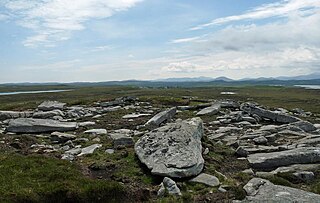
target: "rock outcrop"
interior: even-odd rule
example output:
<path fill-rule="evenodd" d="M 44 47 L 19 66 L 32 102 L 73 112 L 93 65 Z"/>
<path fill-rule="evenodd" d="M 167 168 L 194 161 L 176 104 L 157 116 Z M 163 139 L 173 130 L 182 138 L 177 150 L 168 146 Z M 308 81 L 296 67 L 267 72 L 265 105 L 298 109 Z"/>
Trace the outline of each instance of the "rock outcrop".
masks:
<path fill-rule="evenodd" d="M 166 125 L 148 133 L 139 139 L 135 145 L 135 150 L 141 162 L 145 164 L 150 169 L 152 173 L 157 175 L 182 178 L 183 177 L 188 177 L 197 175 L 202 171 L 204 164 L 204 160 L 202 157 L 202 152 L 201 139 L 203 135 L 203 124 L 201 118 L 192 118 L 192 119 L 170 123 Z"/>
<path fill-rule="evenodd" d="M 66 104 L 67 103 L 64 103 L 56 101 L 45 101 L 38 106 L 38 110 L 45 111 L 49 111 L 57 109 L 62 110 Z"/>
<path fill-rule="evenodd" d="M 33 113 L 33 112 L 24 111 L 26 112 L 7 111 L 0 111 L 0 120 L 12 119 L 21 118 L 25 118 L 32 117 Z"/>
<path fill-rule="evenodd" d="M 209 107 L 203 109 L 197 113 L 197 116 L 206 115 L 214 115 L 218 113 L 221 109 L 221 103 L 219 102 L 217 102 L 215 103 Z"/>

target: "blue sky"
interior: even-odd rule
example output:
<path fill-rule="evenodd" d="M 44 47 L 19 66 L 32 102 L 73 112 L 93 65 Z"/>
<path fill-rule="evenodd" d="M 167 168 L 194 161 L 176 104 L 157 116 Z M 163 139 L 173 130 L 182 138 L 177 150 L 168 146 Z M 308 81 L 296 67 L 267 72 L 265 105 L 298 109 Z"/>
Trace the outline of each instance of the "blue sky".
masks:
<path fill-rule="evenodd" d="M 136 79 L 154 79 L 172 77 L 196 77 L 201 76 L 214 77 L 225 76 L 233 78 L 255 77 L 290 76 L 320 72 L 320 0 L 314 0 L 204 0 L 198 1 L 192 0 L 0 0 L 0 83 L 11 82 L 61 82 L 84 81 L 102 81 Z"/>

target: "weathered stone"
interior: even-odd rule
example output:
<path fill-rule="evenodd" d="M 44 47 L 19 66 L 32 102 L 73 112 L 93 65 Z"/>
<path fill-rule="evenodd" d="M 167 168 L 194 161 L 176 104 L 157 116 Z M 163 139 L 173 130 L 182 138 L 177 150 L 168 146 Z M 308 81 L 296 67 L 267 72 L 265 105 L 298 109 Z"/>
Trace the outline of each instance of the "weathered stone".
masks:
<path fill-rule="evenodd" d="M 135 146 L 135 150 L 141 162 L 145 164 L 150 169 L 153 174 L 164 176 L 177 177 L 188 177 L 198 175 L 202 170 L 204 165 L 204 161 L 202 157 L 202 152 L 201 139 L 203 135 L 203 124 L 201 118 L 194 118 L 184 121 L 178 121 L 175 123 L 170 123 L 153 131 L 148 133 L 139 139 Z"/>
<path fill-rule="evenodd" d="M 67 103 L 64 103 L 56 101 L 45 101 L 39 105 L 38 108 L 39 110 L 44 111 L 49 111 L 53 110 L 58 109 L 62 110 L 66 104 Z"/>
<path fill-rule="evenodd" d="M 307 132 L 311 132 L 317 130 L 317 128 L 311 123 L 307 121 L 299 121 L 291 124 L 291 125 L 298 127 L 304 131 Z"/>
<path fill-rule="evenodd" d="M 109 154 L 113 154 L 115 150 L 113 149 L 107 149 L 105 152 Z"/>
<path fill-rule="evenodd" d="M 214 103 L 212 106 L 211 106 L 204 109 L 203 109 L 197 113 L 197 116 L 206 115 L 214 115 L 218 113 L 221 109 L 221 103 L 219 102 Z"/>
<path fill-rule="evenodd" d="M 249 152 L 242 147 L 241 146 L 236 149 L 236 154 L 241 157 L 247 157 L 249 154 Z"/>
<path fill-rule="evenodd" d="M 202 183 L 203 184 L 210 186 L 215 187 L 220 185 L 220 182 L 218 178 L 214 176 L 208 174 L 202 173 L 200 174 L 196 177 L 190 180 L 190 182 Z"/>
<path fill-rule="evenodd" d="M 38 118 L 43 119 L 52 118 L 56 116 L 60 116 L 63 117 L 64 115 L 64 113 L 60 110 L 54 110 L 50 111 L 40 112 L 36 112 L 33 114 L 33 118 Z"/>
<path fill-rule="evenodd" d="M 254 175 L 254 171 L 250 168 L 251 169 L 246 169 L 241 172 L 249 175 Z"/>
<path fill-rule="evenodd" d="M 295 122 L 300 121 L 300 119 L 296 117 L 289 115 L 281 113 L 275 112 L 258 107 L 248 104 L 246 104 L 241 107 L 242 110 L 251 115 L 257 115 L 262 118 L 266 118 L 278 123 L 291 123 Z"/>
<path fill-rule="evenodd" d="M 133 146 L 134 144 L 133 138 L 128 134 L 122 133 L 111 133 L 110 136 L 113 141 L 114 147 L 116 148 L 120 146 Z"/>
<path fill-rule="evenodd" d="M 7 111 L 0 111 L 0 120 L 12 119 L 21 118 L 27 118 L 32 117 L 33 113 L 34 112 L 23 112 Z"/>
<path fill-rule="evenodd" d="M 17 118 L 19 119 L 12 120 L 9 122 L 9 126 L 6 130 L 9 132 L 20 133 L 34 133 L 49 132 L 60 131 L 58 132 L 68 131 L 72 131 L 76 129 L 77 127 L 77 123 L 75 122 L 62 122 L 54 120 L 46 119 L 41 119 L 21 118 Z"/>
<path fill-rule="evenodd" d="M 95 150 L 103 146 L 101 145 L 103 144 L 94 144 L 92 145 L 81 149 L 81 153 L 76 156 L 81 156 L 94 153 Z"/>
<path fill-rule="evenodd" d="M 158 198 L 159 197 L 163 197 L 165 195 L 166 189 L 163 183 L 163 181 L 160 185 L 160 187 L 157 193 Z"/>
<path fill-rule="evenodd" d="M 258 137 L 253 139 L 254 143 L 257 144 L 261 144 L 262 145 L 267 144 L 268 141 L 267 138 L 263 137 L 265 136 L 260 136 Z"/>
<path fill-rule="evenodd" d="M 167 189 L 169 194 L 174 195 L 176 195 L 181 196 L 182 194 L 180 190 L 176 184 L 173 180 L 167 177 L 166 176 L 163 180 L 163 184 L 166 189 Z"/>
<path fill-rule="evenodd" d="M 174 107 L 164 111 L 163 111 L 157 114 L 148 121 L 145 125 L 147 127 L 151 129 L 159 127 L 162 122 L 169 120 L 174 117 L 174 116 L 176 113 L 176 108 Z"/>
<path fill-rule="evenodd" d="M 107 130 L 105 129 L 90 129 L 92 130 L 88 130 L 83 133 L 88 134 L 99 135 L 103 135 L 107 134 Z"/>
<path fill-rule="evenodd" d="M 282 166 L 285 166 L 293 164 L 301 164 L 316 163 L 320 162 L 320 152 L 319 148 L 311 147 L 307 148 L 298 148 L 290 150 L 278 152 L 264 153 L 253 154 L 249 155 L 247 159 L 252 166 L 253 168 L 264 169 L 270 169 Z"/>
<path fill-rule="evenodd" d="M 51 134 L 51 141 L 61 143 L 67 142 L 68 140 L 72 140 L 76 138 L 76 135 L 63 133 L 58 132 L 54 132 L 52 133 Z"/>
<path fill-rule="evenodd" d="M 304 182 L 308 182 L 313 180 L 315 176 L 313 172 L 307 171 L 299 171 L 301 172 L 296 172 L 292 174 L 299 179 Z"/>
<path fill-rule="evenodd" d="M 320 202 L 320 195 L 293 188 L 273 184 L 269 181 L 264 179 L 258 178 L 252 178 L 244 187 L 245 192 L 246 190 L 247 196 L 244 200 L 240 201 L 241 203 L 258 202 L 277 202 L 281 203 L 306 202 L 311 202 L 313 203 Z"/>

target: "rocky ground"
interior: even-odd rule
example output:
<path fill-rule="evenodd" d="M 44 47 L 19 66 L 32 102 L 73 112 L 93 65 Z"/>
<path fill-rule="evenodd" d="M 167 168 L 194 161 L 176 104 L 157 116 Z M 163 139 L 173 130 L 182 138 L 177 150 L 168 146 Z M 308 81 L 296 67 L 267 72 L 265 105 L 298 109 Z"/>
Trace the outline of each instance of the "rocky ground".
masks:
<path fill-rule="evenodd" d="M 320 123 L 319 116 L 298 108 L 289 110 L 281 108 L 273 109 L 255 103 L 230 100 L 212 100 L 189 97 L 183 97 L 185 106 L 156 103 L 152 101 L 141 101 L 132 95 L 105 102 L 96 102 L 91 105 L 81 105 L 73 106 L 56 101 L 45 101 L 36 108 L 26 111 L 0 111 L 0 145 L 1 153 L 21 154 L 26 157 L 37 155 L 64 160 L 78 166 L 83 174 L 93 180 L 114 181 L 125 188 L 123 199 L 127 201 L 138 202 L 147 201 L 174 202 L 178 201 L 193 202 L 320 202 L 320 185 L 318 184 L 320 167 Z M 2 163 L 11 156 L 0 156 Z"/>

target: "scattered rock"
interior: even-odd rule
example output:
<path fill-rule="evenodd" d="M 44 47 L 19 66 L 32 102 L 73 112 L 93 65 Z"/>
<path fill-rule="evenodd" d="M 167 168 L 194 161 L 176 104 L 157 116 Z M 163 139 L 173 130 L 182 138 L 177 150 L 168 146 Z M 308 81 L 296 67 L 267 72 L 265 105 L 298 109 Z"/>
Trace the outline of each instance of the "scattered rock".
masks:
<path fill-rule="evenodd" d="M 145 164 L 150 169 L 152 173 L 157 175 L 182 178 L 183 177 L 188 177 L 198 175 L 202 170 L 204 165 L 204 161 L 202 157 L 202 152 L 201 139 L 203 135 L 203 124 L 201 118 L 193 118 L 185 121 L 179 121 L 175 123 L 170 123 L 153 131 L 148 133 L 139 139 L 135 145 L 135 151 L 141 162 Z"/>
<path fill-rule="evenodd" d="M 83 122 L 79 123 L 79 127 L 84 127 L 91 126 L 97 124 L 95 122 L 87 121 L 88 122 Z"/>
<path fill-rule="evenodd" d="M 150 116 L 150 114 L 142 114 L 132 113 L 134 114 L 129 114 L 122 117 L 124 119 L 133 119 L 141 117 Z"/>
<path fill-rule="evenodd" d="M 259 137 L 253 139 L 254 143 L 256 144 L 263 145 L 267 144 L 268 140 L 268 139 L 263 136 L 259 136 Z"/>
<path fill-rule="evenodd" d="M 105 152 L 109 154 L 113 154 L 115 150 L 113 149 L 107 149 Z"/>
<path fill-rule="evenodd" d="M 306 132 L 311 132 L 317 130 L 317 128 L 311 123 L 307 121 L 299 121 L 291 124 L 291 125 L 295 126 L 301 129 Z"/>
<path fill-rule="evenodd" d="M 215 187 L 220 185 L 220 182 L 218 178 L 214 176 L 203 173 L 200 174 L 196 177 L 190 180 L 190 182 L 202 183 L 209 186 Z"/>
<path fill-rule="evenodd" d="M 76 129 L 77 127 L 77 123 L 75 122 L 62 122 L 54 120 L 46 119 L 39 119 L 23 118 L 19 118 L 17 119 L 9 121 L 9 125 L 6 130 L 9 132 L 20 133 L 34 133 L 49 132 L 60 131 L 58 132 L 68 131 L 72 131 Z"/>
<path fill-rule="evenodd" d="M 258 115 L 259 117 L 269 119 L 275 122 L 280 123 L 291 123 L 295 122 L 300 121 L 300 119 L 296 117 L 289 115 L 281 113 L 275 112 L 258 107 L 255 106 L 250 104 L 244 104 L 241 108 L 242 110 L 251 115 Z"/>

